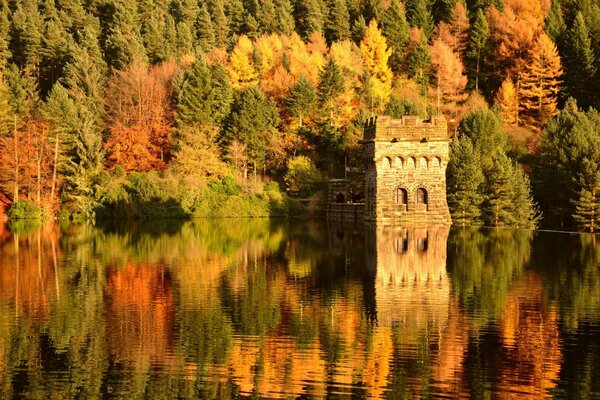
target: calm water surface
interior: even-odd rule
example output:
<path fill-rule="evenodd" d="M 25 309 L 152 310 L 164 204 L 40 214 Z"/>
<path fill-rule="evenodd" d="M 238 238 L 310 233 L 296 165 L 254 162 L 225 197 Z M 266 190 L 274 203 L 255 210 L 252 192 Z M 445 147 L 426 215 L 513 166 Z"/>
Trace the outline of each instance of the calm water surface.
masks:
<path fill-rule="evenodd" d="M 600 398 L 600 246 L 591 235 L 584 235 L 507 230 L 442 228 L 396 228 L 259 220 L 196 221 L 112 226 L 47 226 L 36 230 L 21 225 L 0 229 L 0 399 L 36 399 L 301 398 L 305 399 L 420 398 L 562 398 L 567 399 Z"/>

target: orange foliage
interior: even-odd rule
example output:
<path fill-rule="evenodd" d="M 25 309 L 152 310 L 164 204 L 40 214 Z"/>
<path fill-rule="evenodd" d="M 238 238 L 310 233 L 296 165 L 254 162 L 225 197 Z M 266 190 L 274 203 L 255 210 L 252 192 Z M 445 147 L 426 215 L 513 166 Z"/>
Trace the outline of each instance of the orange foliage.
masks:
<path fill-rule="evenodd" d="M 466 98 L 465 89 L 467 81 L 467 77 L 463 74 L 464 69 L 459 55 L 453 51 L 446 43 L 439 39 L 436 39 L 431 47 L 431 56 L 437 90 L 437 97 L 436 102 L 438 110 L 453 118 L 457 118 L 457 104 Z"/>
<path fill-rule="evenodd" d="M 0 186 L 5 194 L 11 193 L 13 201 L 18 197 L 35 201 L 40 205 L 45 204 L 50 194 L 52 176 L 53 156 L 52 147 L 48 140 L 49 129 L 45 120 L 31 120 L 20 128 L 11 132 L 9 136 L 0 138 Z"/>
<path fill-rule="evenodd" d="M 151 361 L 166 363 L 168 354 L 172 348 L 172 337 L 174 318 L 174 304 L 172 284 L 170 274 L 164 266 L 145 265 L 138 265 L 128 262 L 121 269 L 114 266 L 109 268 L 107 290 L 110 299 L 109 306 L 107 329 L 107 336 L 111 353 L 118 359 L 135 366 L 140 370 L 147 367 Z"/>
<path fill-rule="evenodd" d="M 550 390 L 555 388 L 559 375 L 562 359 L 558 326 L 558 315 L 556 310 L 544 304 L 543 299 L 540 277 L 536 275 L 531 274 L 526 281 L 516 285 L 509 295 L 500 323 L 503 358 L 500 362 L 500 371 L 496 389 L 500 398 L 528 399 L 551 398 Z"/>
<path fill-rule="evenodd" d="M 163 168 L 165 161 L 169 158 L 171 147 L 172 113 L 170 98 L 172 90 L 172 81 L 177 69 L 175 65 L 169 63 L 155 66 L 149 69 L 143 65 L 135 63 L 131 65 L 125 70 L 116 72 L 109 82 L 107 88 L 106 100 L 110 135 L 106 143 L 109 158 L 112 166 L 120 165 L 127 170 L 148 170 L 152 168 Z"/>

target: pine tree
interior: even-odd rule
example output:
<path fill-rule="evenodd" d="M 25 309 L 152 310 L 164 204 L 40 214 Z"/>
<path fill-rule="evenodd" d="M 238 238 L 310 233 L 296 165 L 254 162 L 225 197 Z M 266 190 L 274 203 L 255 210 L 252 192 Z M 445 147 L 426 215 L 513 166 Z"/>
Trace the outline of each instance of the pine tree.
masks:
<path fill-rule="evenodd" d="M 310 36 L 313 32 L 317 32 L 322 33 L 325 20 L 326 14 L 323 14 L 323 5 L 321 4 L 321 0 L 296 0 L 294 4 L 294 13 L 297 31 L 304 40 L 309 40 Z"/>
<path fill-rule="evenodd" d="M 191 69 L 186 74 L 185 79 L 178 94 L 176 119 L 179 127 L 183 127 L 187 125 L 197 125 L 208 124 L 219 125 L 228 113 L 232 99 L 232 90 L 227 79 L 226 73 L 221 66 L 208 67 L 202 56 L 198 56 Z"/>
<path fill-rule="evenodd" d="M 295 23 L 293 15 L 293 8 L 290 0 L 274 0 L 276 14 L 277 28 L 276 32 L 289 36 L 294 32 L 295 28 Z"/>
<path fill-rule="evenodd" d="M 179 22 L 176 27 L 176 33 L 177 37 L 176 44 L 177 51 L 176 53 L 179 59 L 184 55 L 192 54 L 193 50 L 193 44 L 195 40 L 194 35 L 190 26 L 185 22 Z"/>
<path fill-rule="evenodd" d="M 317 100 L 316 92 L 311 84 L 305 76 L 302 76 L 294 86 L 290 87 L 290 96 L 287 98 L 286 103 L 292 115 L 299 118 L 299 126 L 303 127 L 303 118 L 314 110 Z"/>
<path fill-rule="evenodd" d="M 359 43 L 365 35 L 367 28 L 367 26 L 364 18 L 361 14 L 354 22 L 352 25 L 352 38 L 355 43 Z"/>
<path fill-rule="evenodd" d="M 169 56 L 168 52 L 169 50 L 165 40 L 165 36 L 158 15 L 157 17 L 154 12 L 148 19 L 143 21 L 142 30 L 142 39 L 150 62 L 155 63 L 161 62 L 167 60 Z"/>
<path fill-rule="evenodd" d="M 202 48 L 204 52 L 210 51 L 215 45 L 215 34 L 212 21 L 205 3 L 200 8 L 197 18 L 196 23 L 196 31 L 198 43 Z"/>
<path fill-rule="evenodd" d="M 238 90 L 252 87 L 257 85 L 259 76 L 254 64 L 254 51 L 252 43 L 245 35 L 240 36 L 236 45 L 231 54 L 228 66 L 228 70 L 231 82 L 234 89 Z"/>
<path fill-rule="evenodd" d="M 432 0 L 432 14 L 435 24 L 437 24 L 442 21 L 447 23 L 451 21 L 452 16 L 452 12 L 458 0 Z"/>
<path fill-rule="evenodd" d="M 428 40 L 431 36 L 434 28 L 434 21 L 431 12 L 429 0 L 411 0 L 407 2 L 407 18 L 411 26 L 414 27 L 420 28 L 422 32 Z"/>
<path fill-rule="evenodd" d="M 230 28 L 228 19 L 225 13 L 225 9 L 223 4 L 223 0 L 210 0 L 208 3 L 208 10 L 210 14 L 214 32 L 215 42 L 215 46 L 220 47 L 224 47 L 228 42 L 229 38 L 229 34 Z"/>
<path fill-rule="evenodd" d="M 224 2 L 224 11 L 227 18 L 229 22 L 229 28 L 232 34 L 241 35 L 245 33 L 245 15 L 247 14 L 244 8 L 242 1 L 238 0 L 228 0 Z"/>
<path fill-rule="evenodd" d="M 557 113 L 558 95 L 561 81 L 562 69 L 558 52 L 555 45 L 547 35 L 542 33 L 536 41 L 534 46 L 531 50 L 531 61 L 527 64 L 521 77 L 519 93 L 520 107 L 523 112 L 523 116 L 528 118 L 530 124 L 539 128 L 545 125 L 548 119 Z"/>
<path fill-rule="evenodd" d="M 401 68 L 406 44 L 409 37 L 410 29 L 405 14 L 404 8 L 400 0 L 392 0 L 392 1 L 388 9 L 384 12 L 381 24 L 383 34 L 388 41 L 392 50 L 392 53 L 390 57 L 390 65 L 395 72 L 399 72 Z"/>
<path fill-rule="evenodd" d="M 409 71 L 413 79 L 418 83 L 421 88 L 421 94 L 425 95 L 427 90 L 429 73 L 431 66 L 431 57 L 426 39 L 423 36 L 415 48 L 413 50 L 408 59 L 408 63 Z"/>
<path fill-rule="evenodd" d="M 145 50 L 139 29 L 139 25 L 132 11 L 115 2 L 116 8 L 113 18 L 113 24 L 109 27 L 107 37 L 105 43 L 105 56 L 108 65 L 119 69 L 124 67 L 134 62 L 146 62 L 147 58 Z"/>
<path fill-rule="evenodd" d="M 268 34 L 278 32 L 277 10 L 276 9 L 273 0 L 263 0 L 259 12 L 258 17 L 258 21 L 260 26 L 260 30 L 262 34 Z"/>
<path fill-rule="evenodd" d="M 528 180 L 520 167 L 514 165 L 504 153 L 496 153 L 493 157 L 493 162 L 488 170 L 485 170 L 486 182 L 486 200 L 484 204 L 484 214 L 486 218 L 486 223 L 493 226 L 506 226 L 526 228 L 535 228 L 539 218 L 538 213 L 532 198 Z"/>
<path fill-rule="evenodd" d="M 350 29 L 349 14 L 345 0 L 329 0 L 329 16 L 325 23 L 325 29 L 326 37 L 329 43 L 344 40 L 350 37 Z"/>
<path fill-rule="evenodd" d="M 8 135 L 11 130 L 13 126 L 14 122 L 13 110 L 10 104 L 10 95 L 9 90 L 5 83 L 2 75 L 0 72 L 0 138 Z"/>
<path fill-rule="evenodd" d="M 552 5 L 546 17 L 544 27 L 545 32 L 549 35 L 560 49 L 567 29 L 564 19 L 561 5 L 559 0 L 553 0 Z"/>
<path fill-rule="evenodd" d="M 336 103 L 336 98 L 344 92 L 345 88 L 344 78 L 340 69 L 334 59 L 330 57 L 324 67 L 320 75 L 318 89 L 319 99 L 324 108 L 329 111 L 331 119 Z"/>
<path fill-rule="evenodd" d="M 41 60 L 41 56 L 43 32 L 43 17 L 40 15 L 37 2 L 30 0 L 26 0 L 17 2 L 16 7 L 12 15 L 12 29 L 10 50 L 13 58 L 12 61 L 22 68 L 27 67 L 34 75 L 38 75 L 38 70 Z"/>
<path fill-rule="evenodd" d="M 256 88 L 251 88 L 237 92 L 233 101 L 230 114 L 224 122 L 222 141 L 223 145 L 227 147 L 236 140 L 245 146 L 245 152 L 248 159 L 255 169 L 263 165 L 267 151 L 267 147 L 280 122 L 276 106 L 266 98 L 262 92 Z"/>
<path fill-rule="evenodd" d="M 594 103 L 594 85 L 590 85 L 598 75 L 598 71 L 590 37 L 585 21 L 581 13 L 578 13 L 574 21 L 572 26 L 565 35 L 564 52 L 565 80 L 566 92 L 571 96 L 577 99 L 580 105 L 585 108 Z"/>
<path fill-rule="evenodd" d="M 364 64 L 370 79 L 369 80 L 370 87 L 373 97 L 372 104 L 382 109 L 389 100 L 391 94 L 393 74 L 388 64 L 388 60 L 391 54 L 391 49 L 388 48 L 386 41 L 381 32 L 375 20 L 371 20 L 363 39 L 360 44 L 360 48 Z"/>
<path fill-rule="evenodd" d="M 474 80 L 474 86 L 476 91 L 479 91 L 479 86 L 481 74 L 481 68 L 487 54 L 488 46 L 488 42 L 490 38 L 490 30 L 489 25 L 485 16 L 481 10 L 479 10 L 475 18 L 470 35 L 469 44 L 467 50 L 467 58 L 470 62 L 470 78 Z"/>
<path fill-rule="evenodd" d="M 4 70 L 11 56 L 9 48 L 9 43 L 11 23 L 9 18 L 10 14 L 8 4 L 5 0 L 0 2 L 0 71 Z"/>
<path fill-rule="evenodd" d="M 484 198 L 482 194 L 482 186 L 484 178 L 479 161 L 479 156 L 474 150 L 470 139 L 466 137 L 453 141 L 451 149 L 451 156 L 447 171 L 447 183 L 448 203 L 454 223 L 462 226 L 477 224 L 481 222 L 481 206 Z"/>
<path fill-rule="evenodd" d="M 589 190 L 583 188 L 579 194 L 579 198 L 572 202 L 575 206 L 575 210 L 573 217 L 580 230 L 593 233 L 597 231 L 598 227 L 598 221 L 600 209 L 600 187 L 597 185 Z"/>
<path fill-rule="evenodd" d="M 14 114 L 18 127 L 25 122 L 23 121 L 35 113 L 39 104 L 39 97 L 36 79 L 30 74 L 25 71 L 21 71 L 15 64 L 9 64 L 4 71 L 4 80 L 9 96 L 9 104 Z"/>
<path fill-rule="evenodd" d="M 495 98 L 495 103 L 499 108 L 503 116 L 504 122 L 510 125 L 514 125 L 518 124 L 519 118 L 519 101 L 516 88 L 511 78 L 507 77 L 503 82 Z"/>

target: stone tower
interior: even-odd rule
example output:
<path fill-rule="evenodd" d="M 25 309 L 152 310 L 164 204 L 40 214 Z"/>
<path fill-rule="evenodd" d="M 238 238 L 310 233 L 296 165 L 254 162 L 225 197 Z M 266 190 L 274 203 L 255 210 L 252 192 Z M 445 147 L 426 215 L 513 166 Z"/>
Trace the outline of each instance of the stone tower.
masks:
<path fill-rule="evenodd" d="M 450 224 L 451 220 L 446 198 L 446 180 L 445 175 L 449 154 L 449 140 L 445 118 L 441 116 L 434 117 L 429 121 L 425 121 L 415 116 L 405 116 L 400 119 L 393 119 L 388 116 L 381 116 L 369 119 L 364 129 L 363 150 L 365 173 L 365 205 L 364 212 L 365 220 L 404 223 L 417 223 Z"/>

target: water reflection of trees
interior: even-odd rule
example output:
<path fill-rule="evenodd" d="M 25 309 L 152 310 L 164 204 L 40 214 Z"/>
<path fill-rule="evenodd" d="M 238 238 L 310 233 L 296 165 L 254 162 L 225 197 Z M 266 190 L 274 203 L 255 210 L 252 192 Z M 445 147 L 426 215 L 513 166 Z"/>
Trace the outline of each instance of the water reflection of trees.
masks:
<path fill-rule="evenodd" d="M 174 398 L 291 397 L 338 398 L 490 397 L 493 390 L 507 398 L 519 393 L 537 398 L 552 392 L 568 398 L 587 393 L 584 387 L 567 387 L 559 382 L 572 376 L 588 384 L 588 395 L 597 384 L 582 375 L 586 371 L 593 378 L 599 358 L 590 354 L 582 365 L 566 373 L 559 365 L 580 359 L 574 350 L 561 347 L 559 332 L 561 316 L 566 316 L 568 336 L 592 319 L 597 308 L 581 306 L 577 315 L 577 295 L 571 300 L 555 297 L 597 286 L 592 265 L 598 259 L 594 247 L 584 239 L 569 246 L 581 246 L 576 269 L 556 272 L 550 265 L 562 260 L 554 255 L 538 256 L 530 231 L 458 229 L 448 232 L 447 228 L 406 228 L 343 226 L 263 220 L 225 221 L 202 220 L 175 223 L 167 227 L 133 225 L 128 228 L 77 226 L 60 233 L 57 227 L 15 235 L 0 231 L 0 391 L 18 397 L 26 387 L 32 398 Z M 581 345 L 587 351 L 598 350 L 597 340 Z"/>

